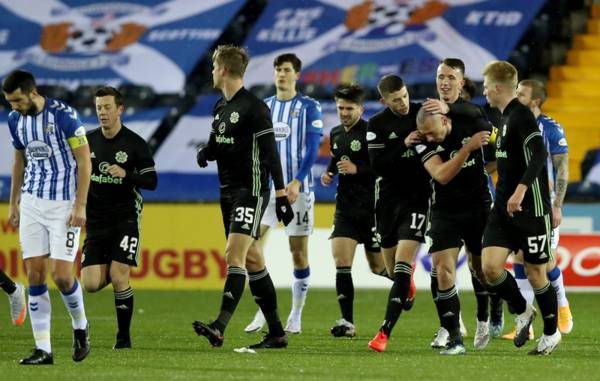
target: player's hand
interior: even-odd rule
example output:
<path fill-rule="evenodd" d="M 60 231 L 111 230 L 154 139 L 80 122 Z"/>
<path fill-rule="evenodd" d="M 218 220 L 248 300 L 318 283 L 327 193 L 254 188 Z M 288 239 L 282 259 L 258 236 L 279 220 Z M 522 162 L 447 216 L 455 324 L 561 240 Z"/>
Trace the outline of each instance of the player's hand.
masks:
<path fill-rule="evenodd" d="M 126 175 L 126 171 L 118 165 L 116 164 L 111 164 L 107 169 L 108 174 L 109 174 L 114 177 L 124 178 Z"/>
<path fill-rule="evenodd" d="M 444 102 L 440 100 L 436 99 L 426 98 L 428 99 L 424 102 L 423 102 L 422 106 L 425 110 L 426 111 L 432 114 L 447 114 L 449 111 L 449 106 Z"/>
<path fill-rule="evenodd" d="M 280 196 L 276 198 L 276 214 L 278 221 L 281 221 L 286 226 L 293 220 L 294 214 L 291 206 L 287 196 Z"/>
<path fill-rule="evenodd" d="M 338 172 L 343 175 L 348 175 L 346 174 L 352 175 L 357 173 L 357 166 L 349 160 L 343 159 L 337 162 L 337 164 Z"/>
<path fill-rule="evenodd" d="M 473 135 L 470 139 L 465 145 L 465 148 L 472 152 L 480 149 L 489 143 L 491 134 L 489 131 L 480 131 Z"/>
<path fill-rule="evenodd" d="M 509 199 L 507 203 L 507 212 L 510 217 L 514 217 L 514 213 L 522 211 L 521 204 L 524 198 L 527 188 L 528 187 L 522 184 L 518 184 L 514 192 Z"/>
<path fill-rule="evenodd" d="M 208 161 L 206 155 L 206 145 L 200 145 L 198 149 L 196 157 L 197 163 L 199 167 L 203 168 L 207 167 L 208 163 Z"/>
<path fill-rule="evenodd" d="M 69 226 L 74 227 L 84 227 L 86 222 L 86 209 L 85 205 L 81 205 L 75 204 L 70 215 Z"/>
<path fill-rule="evenodd" d="M 323 186 L 327 187 L 332 183 L 334 175 L 334 173 L 330 172 L 323 172 L 321 175 L 320 181 Z"/>
<path fill-rule="evenodd" d="M 295 203 L 298 197 L 300 189 L 301 183 L 298 179 L 294 179 L 286 186 L 285 191 L 286 191 L 289 202 L 291 204 Z"/>
<path fill-rule="evenodd" d="M 554 205 L 552 208 L 552 227 L 553 229 L 557 228 L 560 224 L 562 220 L 562 211 L 560 207 L 555 207 Z"/>
<path fill-rule="evenodd" d="M 20 214 L 19 205 L 10 205 L 9 208 L 8 220 L 11 225 L 15 227 L 19 227 Z"/>
<path fill-rule="evenodd" d="M 412 132 L 405 138 L 404 142 L 405 146 L 409 148 L 417 144 L 422 142 L 422 136 L 418 130 L 416 130 Z"/>

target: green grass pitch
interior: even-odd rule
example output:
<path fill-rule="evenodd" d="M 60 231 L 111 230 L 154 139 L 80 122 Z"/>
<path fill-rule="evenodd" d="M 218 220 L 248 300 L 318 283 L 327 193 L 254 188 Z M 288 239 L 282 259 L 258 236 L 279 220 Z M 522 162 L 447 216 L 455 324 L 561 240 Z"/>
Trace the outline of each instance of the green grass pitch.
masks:
<path fill-rule="evenodd" d="M 112 291 L 108 289 L 98 294 L 85 294 L 86 307 L 91 326 L 92 353 L 83 363 L 75 363 L 70 359 L 71 329 L 65 308 L 56 291 L 51 291 L 53 306 L 52 338 L 55 366 L 25 367 L 18 365 L 18 359 L 29 353 L 34 346 L 29 321 L 23 327 L 12 327 L 8 314 L 8 303 L 0 306 L 0 380 L 130 380 L 305 380 L 478 380 L 600 380 L 600 295 L 591 293 L 569 293 L 575 321 L 573 333 L 563 336 L 563 341 L 555 353 L 545 357 L 532 357 L 525 353 L 535 345 L 531 342 L 517 350 L 510 341 L 495 339 L 482 351 L 474 350 L 472 344 L 475 322 L 474 295 L 466 290 L 461 296 L 463 318 L 469 330 L 466 342 L 467 356 L 445 357 L 430 349 L 429 344 L 438 324 L 430 294 L 419 291 L 413 310 L 403 314 L 393 333 L 386 352 L 381 354 L 370 351 L 367 346 L 383 318 L 387 290 L 356 290 L 355 305 L 355 318 L 358 334 L 354 339 L 333 338 L 328 331 L 340 314 L 334 290 L 310 290 L 304 314 L 302 335 L 291 335 L 288 349 L 261 351 L 257 354 L 236 354 L 232 349 L 254 343 L 260 339 L 259 334 L 245 334 L 243 328 L 256 312 L 248 288 L 226 332 L 224 347 L 212 350 L 204 337 L 197 337 L 190 326 L 193 320 L 207 320 L 216 316 L 220 301 L 220 291 L 135 291 L 136 311 L 133 324 L 133 350 L 112 351 L 116 326 Z M 289 290 L 280 290 L 278 294 L 282 319 L 287 317 L 291 296 Z M 513 317 L 505 314 L 505 332 L 513 326 Z M 534 323 L 536 336 L 541 332 L 541 320 Z"/>

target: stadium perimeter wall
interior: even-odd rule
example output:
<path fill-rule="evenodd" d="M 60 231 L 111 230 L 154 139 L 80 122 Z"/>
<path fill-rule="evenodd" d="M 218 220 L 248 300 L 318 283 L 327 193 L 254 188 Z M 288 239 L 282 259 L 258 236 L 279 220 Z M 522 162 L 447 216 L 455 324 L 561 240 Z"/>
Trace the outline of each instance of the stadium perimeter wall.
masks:
<path fill-rule="evenodd" d="M 221 289 L 226 275 L 226 266 L 224 256 L 225 241 L 220 211 L 218 204 L 146 204 L 143 213 L 140 258 L 140 266 L 131 273 L 134 287 L 141 289 Z M 563 272 L 566 286 L 572 289 L 600 291 L 600 205 L 569 205 L 565 207 L 559 251 L 559 265 Z M 309 244 L 309 253 L 311 265 L 311 283 L 314 287 L 335 288 L 335 267 L 331 255 L 329 237 L 334 209 L 333 204 L 317 204 L 315 211 L 315 230 Z M 266 246 L 267 265 L 276 287 L 291 287 L 292 264 L 284 229 L 278 228 L 270 232 Z M 8 204 L 0 204 L 0 265 L 10 276 L 22 281 L 26 280 L 19 249 L 18 230 L 9 225 L 7 220 Z M 353 270 L 355 287 L 389 288 L 389 281 L 370 273 L 360 245 L 356 253 Z M 425 246 L 418 255 L 415 277 L 418 289 L 428 289 L 431 264 Z M 465 254 L 461 253 L 459 261 L 458 281 L 460 289 L 471 289 L 470 275 L 467 268 Z"/>

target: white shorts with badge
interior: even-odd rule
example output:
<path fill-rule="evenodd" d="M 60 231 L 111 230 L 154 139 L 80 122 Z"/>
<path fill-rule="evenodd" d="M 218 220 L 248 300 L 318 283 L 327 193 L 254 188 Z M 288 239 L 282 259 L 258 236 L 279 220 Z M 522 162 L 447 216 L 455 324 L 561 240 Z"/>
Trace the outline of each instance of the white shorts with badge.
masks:
<path fill-rule="evenodd" d="M 294 219 L 285 227 L 285 231 L 288 236 L 305 236 L 309 235 L 313 232 L 314 222 L 314 205 L 315 201 L 314 192 L 308 193 L 299 193 L 297 200 L 291 205 L 294 213 Z M 271 228 L 276 227 L 278 223 L 275 208 L 275 193 L 272 191 L 267 208 L 261 221 L 261 225 L 265 225 Z"/>
<path fill-rule="evenodd" d="M 38 198 L 28 193 L 23 193 L 20 205 L 20 214 L 19 231 L 22 254 L 24 259 L 50 254 L 50 258 L 72 262 L 76 259 L 77 250 L 79 246 L 80 228 L 68 226 L 69 221 L 73 206 L 74 200 L 49 200 Z"/>

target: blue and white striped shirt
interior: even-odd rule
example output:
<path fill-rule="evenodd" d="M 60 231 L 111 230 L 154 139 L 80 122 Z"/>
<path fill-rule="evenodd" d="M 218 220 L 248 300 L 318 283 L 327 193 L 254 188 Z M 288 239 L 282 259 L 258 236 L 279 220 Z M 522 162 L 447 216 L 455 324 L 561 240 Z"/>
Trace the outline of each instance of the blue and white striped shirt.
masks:
<path fill-rule="evenodd" d="M 293 98 L 286 101 L 279 101 L 275 95 L 263 100 L 271 111 L 274 131 L 280 158 L 284 181 L 286 185 L 296 178 L 301 181 L 302 185 L 299 191 L 307 193 L 313 190 L 313 179 L 311 168 L 316 156 L 312 158 L 307 158 L 307 151 L 315 148 L 306 146 L 316 139 L 307 138 L 311 134 L 317 134 L 319 138 L 322 134 L 323 125 L 320 105 L 318 101 L 299 93 Z M 316 140 L 316 150 L 318 150 L 318 140 Z"/>
<path fill-rule="evenodd" d="M 17 150 L 25 150 L 26 165 L 22 190 L 38 198 L 52 200 L 69 200 L 74 199 L 77 185 L 77 165 L 69 141 L 78 141 L 81 145 L 86 141 L 85 130 L 76 110 L 61 101 L 46 98 L 43 110 L 35 116 L 23 115 L 13 110 L 9 115 L 8 123 L 13 145 Z"/>
<path fill-rule="evenodd" d="M 560 124 L 550 117 L 541 113 L 537 119 L 538 126 L 542 134 L 548 154 L 547 163 L 547 168 L 549 179 L 552 184 L 551 195 L 553 199 L 555 196 L 554 185 L 556 178 L 556 169 L 553 164 L 552 155 L 568 153 L 568 144 L 563 129 Z"/>

